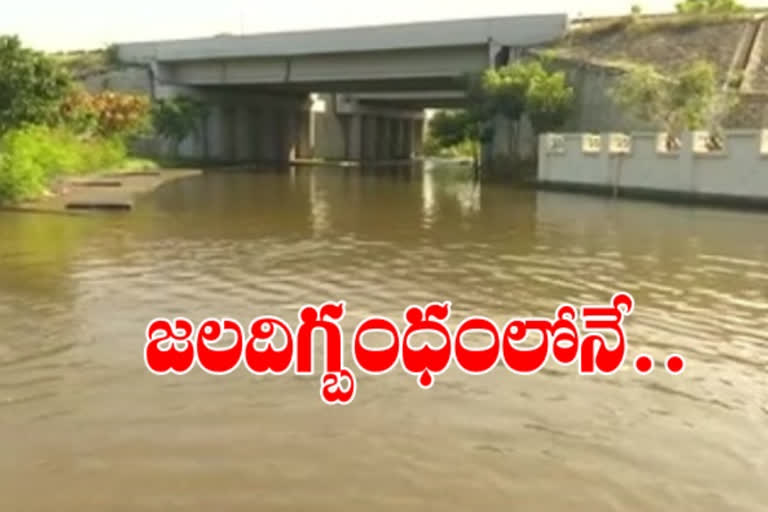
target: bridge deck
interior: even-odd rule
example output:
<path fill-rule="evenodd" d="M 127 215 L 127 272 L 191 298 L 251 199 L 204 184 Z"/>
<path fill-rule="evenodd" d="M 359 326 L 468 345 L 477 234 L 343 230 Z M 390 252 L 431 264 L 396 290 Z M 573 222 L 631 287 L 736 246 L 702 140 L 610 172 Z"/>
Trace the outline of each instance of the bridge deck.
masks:
<path fill-rule="evenodd" d="M 324 54 L 332 54 L 429 48 L 475 46 L 493 41 L 506 46 L 532 46 L 546 43 L 561 37 L 567 29 L 568 17 L 562 14 L 520 16 L 425 22 L 402 24 L 247 35 L 228 35 L 195 39 L 126 43 L 117 45 L 121 59 L 128 61 L 145 61 L 149 60 L 168 61 L 197 60 L 259 57 L 281 57 Z"/>

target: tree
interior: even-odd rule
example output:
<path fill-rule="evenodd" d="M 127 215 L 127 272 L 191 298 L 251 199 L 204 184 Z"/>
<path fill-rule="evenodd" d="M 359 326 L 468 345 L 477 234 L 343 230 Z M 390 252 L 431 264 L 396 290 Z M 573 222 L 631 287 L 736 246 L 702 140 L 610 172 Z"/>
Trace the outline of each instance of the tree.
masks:
<path fill-rule="evenodd" d="M 665 107 L 666 109 L 664 94 L 669 80 L 657 72 L 652 66 L 644 65 L 637 67 L 620 78 L 616 86 L 610 92 L 614 102 L 630 117 L 637 120 L 650 122 L 666 128 Z"/>
<path fill-rule="evenodd" d="M 677 144 L 678 137 L 683 130 L 694 130 L 706 128 L 713 134 L 717 134 L 721 129 L 721 123 L 736 103 L 736 96 L 720 86 L 713 66 L 705 61 L 696 61 L 669 78 L 657 72 L 650 66 L 641 66 L 623 76 L 611 93 L 616 104 L 635 119 L 650 122 L 665 131 L 668 137 L 667 144 L 670 149 Z"/>
<path fill-rule="evenodd" d="M 525 99 L 530 80 L 529 69 L 522 65 L 516 64 L 486 71 L 483 77 L 483 85 L 485 94 L 490 98 L 491 110 L 502 115 L 513 122 L 519 122 L 525 110 Z"/>
<path fill-rule="evenodd" d="M 178 155 L 180 143 L 191 134 L 197 134 L 202 121 L 208 113 L 205 105 L 200 101 L 192 97 L 180 95 L 170 99 L 158 100 L 154 105 L 152 111 L 153 126 L 158 134 L 170 140 L 173 145 L 174 156 Z"/>
<path fill-rule="evenodd" d="M 524 116 L 527 116 L 536 135 L 559 128 L 565 121 L 569 112 L 574 92 L 572 87 L 568 86 L 566 75 L 562 72 L 549 69 L 549 58 L 520 60 L 497 70 L 489 70 L 484 76 L 485 93 L 489 97 L 493 112 L 500 114 L 512 122 L 516 146 L 519 139 L 520 123 Z"/>
<path fill-rule="evenodd" d="M 484 94 L 487 96 L 491 111 L 489 117 L 499 114 L 510 122 L 511 131 L 510 135 L 516 147 L 519 141 L 520 123 L 526 109 L 526 97 L 531 81 L 531 77 L 535 72 L 531 65 L 517 63 L 497 69 L 487 70 L 483 77 Z"/>
<path fill-rule="evenodd" d="M 517 136 L 521 120 L 527 115 L 536 134 L 555 129 L 563 124 L 569 112 L 574 92 L 568 84 L 565 73 L 548 69 L 547 60 L 540 58 L 522 60 L 501 68 L 488 70 L 483 75 L 467 77 L 466 88 L 468 109 L 462 111 L 439 114 L 432 120 L 432 138 L 444 147 L 451 147 L 465 140 L 473 141 L 476 170 L 477 168 L 477 145 L 481 142 L 490 142 L 494 137 L 493 123 L 496 115 L 501 115 L 511 121 Z"/>
<path fill-rule="evenodd" d="M 465 108 L 464 110 L 446 111 L 437 112 L 430 121 L 429 127 L 430 131 L 430 137 L 435 140 L 438 145 L 444 148 L 449 148 L 467 143 L 471 144 L 474 170 L 479 172 L 479 143 L 487 141 L 490 135 L 487 121 L 471 110 Z"/>
<path fill-rule="evenodd" d="M 684 0 L 676 5 L 677 12 L 684 14 L 726 14 L 743 12 L 746 8 L 736 0 Z"/>
<path fill-rule="evenodd" d="M 557 129 L 564 124 L 570 111 L 574 94 L 573 88 L 568 85 L 565 73 L 561 72 L 549 72 L 540 66 L 532 76 L 525 98 L 525 110 L 536 135 Z"/>
<path fill-rule="evenodd" d="M 59 105 L 71 87 L 71 79 L 67 72 L 50 58 L 42 53 L 23 47 L 17 36 L 0 36 L 0 134 L 25 123 L 43 124 L 56 122 L 59 111 Z"/>

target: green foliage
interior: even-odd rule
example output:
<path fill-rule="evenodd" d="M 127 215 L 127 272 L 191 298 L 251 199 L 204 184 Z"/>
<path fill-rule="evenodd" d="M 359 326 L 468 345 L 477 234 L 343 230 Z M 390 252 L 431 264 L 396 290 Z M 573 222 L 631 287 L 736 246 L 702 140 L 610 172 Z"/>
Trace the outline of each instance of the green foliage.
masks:
<path fill-rule="evenodd" d="M 548 131 L 555 130 L 564 124 L 570 111 L 574 92 L 573 88 L 567 85 L 566 75 L 562 72 L 550 73 L 544 72 L 532 76 L 526 95 L 526 101 L 525 108 L 535 133 L 539 134 Z"/>
<path fill-rule="evenodd" d="M 427 137 L 424 144 L 424 153 L 429 156 L 436 157 L 447 158 L 472 157 L 474 151 L 473 142 L 469 140 L 464 140 L 461 142 L 452 146 L 446 147 L 444 146 L 430 134 Z"/>
<path fill-rule="evenodd" d="M 42 125 L 30 125 L 7 132 L 0 140 L 0 202 L 20 201 L 37 197 L 43 193 L 48 185 L 56 176 L 68 174 L 82 174 L 111 167 L 119 164 L 126 158 L 126 150 L 121 138 L 82 138 L 71 130 L 63 127 L 52 128 Z"/>
<path fill-rule="evenodd" d="M 484 76 L 484 89 L 494 112 L 502 115 L 513 122 L 519 122 L 524 114 L 528 116 L 534 129 L 537 133 L 559 127 L 566 119 L 573 96 L 573 89 L 568 85 L 565 73 L 548 70 L 548 59 L 531 59 L 516 62 L 500 69 L 487 71 Z"/>
<path fill-rule="evenodd" d="M 496 115 L 501 115 L 517 124 L 527 114 L 535 133 L 556 129 L 564 123 L 569 112 L 574 92 L 568 84 L 565 73 L 548 70 L 549 58 L 541 58 L 518 61 L 502 68 L 489 70 L 479 77 L 467 77 L 466 87 L 469 107 L 465 110 L 439 113 L 430 122 L 432 144 L 444 148 L 453 148 L 467 141 L 476 142 L 490 142 L 493 137 L 493 120 Z"/>
<path fill-rule="evenodd" d="M 178 145 L 187 137 L 198 132 L 201 122 L 208 113 L 206 106 L 197 99 L 186 96 L 176 96 L 176 97 L 157 101 L 152 107 L 152 122 L 155 130 L 159 135 L 168 139 L 174 143 L 176 152 L 178 149 Z"/>
<path fill-rule="evenodd" d="M 485 93 L 490 99 L 493 112 L 497 112 L 511 120 L 519 121 L 524 113 L 526 104 L 526 95 L 530 82 L 530 68 L 520 65 L 504 66 L 500 70 L 490 69 L 483 75 L 483 81 Z"/>
<path fill-rule="evenodd" d="M 739 13 L 745 11 L 745 7 L 736 0 L 684 0 L 676 5 L 677 11 L 682 14 L 722 14 Z"/>
<path fill-rule="evenodd" d="M 678 108 L 681 112 L 682 121 L 687 128 L 694 129 L 704 127 L 707 122 L 706 116 L 707 106 L 716 98 L 718 91 L 718 83 L 715 68 L 705 61 L 695 61 L 678 74 L 675 86 L 668 89 L 668 94 L 671 109 Z"/>
<path fill-rule="evenodd" d="M 704 61 L 695 61 L 671 78 L 666 77 L 658 73 L 650 66 L 639 67 L 623 76 L 611 93 L 615 103 L 631 116 L 639 120 L 651 122 L 672 135 L 678 135 L 681 131 L 707 128 L 711 130 L 717 130 L 721 121 L 735 105 L 736 95 L 725 92 L 720 88 L 714 66 Z"/>
<path fill-rule="evenodd" d="M 114 44 L 110 44 L 105 48 L 104 53 L 104 59 L 106 63 L 110 66 L 114 67 L 118 67 L 121 63 L 118 46 Z"/>
<path fill-rule="evenodd" d="M 470 154 L 473 159 L 475 169 L 478 169 L 479 142 L 486 142 L 492 139 L 493 133 L 489 120 L 485 116 L 489 113 L 485 110 L 487 103 L 483 102 L 483 106 L 463 110 L 438 112 L 430 121 L 430 132 L 429 137 L 432 142 L 431 151 L 439 154 L 460 152 L 464 154 Z"/>
<path fill-rule="evenodd" d="M 24 47 L 16 36 L 0 36 L 0 135 L 8 130 L 19 127 L 25 123 L 43 124 L 56 122 L 60 103 L 71 87 L 71 79 L 68 73 L 52 59 L 42 53 Z"/>
<path fill-rule="evenodd" d="M 464 137 L 461 141 L 465 139 L 474 143 L 490 141 L 493 137 L 491 120 L 495 114 L 496 105 L 495 99 L 487 91 L 485 76 L 469 75 L 466 79 L 467 109 L 450 113 L 456 118 L 452 121 L 457 125 L 456 130 L 463 130 Z M 447 147 L 454 145 L 450 143 Z"/>
<path fill-rule="evenodd" d="M 643 65 L 636 68 L 622 77 L 615 88 L 610 91 L 613 101 L 629 116 L 635 119 L 663 124 L 665 103 L 665 90 L 669 86 L 667 78 L 657 72 L 651 65 Z"/>
<path fill-rule="evenodd" d="M 643 7 L 638 4 L 633 4 L 631 7 L 631 12 L 632 16 L 638 16 L 642 14 L 642 8 Z"/>
<path fill-rule="evenodd" d="M 467 140 L 471 140 L 475 138 L 475 129 L 471 114 L 466 110 L 459 110 L 457 111 L 441 111 L 435 114 L 429 124 L 431 137 L 440 146 L 446 148 L 452 147 L 460 144 Z"/>

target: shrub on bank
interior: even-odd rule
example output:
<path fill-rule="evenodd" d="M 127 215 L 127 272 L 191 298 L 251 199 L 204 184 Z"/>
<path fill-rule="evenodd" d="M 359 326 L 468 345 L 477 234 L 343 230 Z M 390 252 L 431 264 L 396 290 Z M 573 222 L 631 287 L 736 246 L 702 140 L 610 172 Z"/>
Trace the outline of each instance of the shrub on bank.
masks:
<path fill-rule="evenodd" d="M 148 131 L 151 125 L 150 116 L 150 104 L 149 99 L 146 95 L 142 95 L 108 91 L 93 94 L 80 87 L 75 87 L 66 97 L 62 103 L 60 109 L 61 121 L 71 127 L 79 133 L 89 133 L 104 137 L 120 136 L 129 137 Z"/>
<path fill-rule="evenodd" d="M 31 199 L 41 195 L 57 176 L 69 174 L 80 174 L 114 167 L 127 159 L 124 141 L 147 130 L 150 125 L 150 103 L 147 96 L 109 91 L 92 94 L 74 82 L 60 60 L 23 46 L 17 36 L 0 36 L 0 201 L 5 203 Z"/>
<path fill-rule="evenodd" d="M 38 125 L 29 125 L 6 133 L 0 139 L 0 202 L 12 202 L 35 198 L 44 193 L 47 187 L 56 176 L 87 173 L 116 166 L 126 159 L 126 150 L 121 138 L 82 138 L 68 128 L 60 127 L 54 128 Z"/>

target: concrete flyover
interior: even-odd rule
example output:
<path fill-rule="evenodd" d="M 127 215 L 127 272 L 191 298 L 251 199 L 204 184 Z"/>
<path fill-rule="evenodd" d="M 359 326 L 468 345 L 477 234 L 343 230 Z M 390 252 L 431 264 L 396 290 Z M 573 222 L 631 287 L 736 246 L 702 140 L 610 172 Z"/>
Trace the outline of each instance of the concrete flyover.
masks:
<path fill-rule="evenodd" d="M 145 65 L 151 70 L 154 95 L 159 98 L 181 93 L 196 95 L 209 103 L 213 112 L 204 127 L 202 140 L 187 141 L 181 149 L 190 154 L 224 160 L 288 160 L 293 157 L 316 157 L 358 160 L 380 160 L 409 158 L 419 153 L 423 129 L 423 108 L 460 106 L 464 100 L 461 77 L 509 62 L 519 49 L 539 45 L 558 39 L 567 31 L 567 15 L 535 15 L 525 16 L 413 23 L 407 24 L 250 35 L 228 35 L 196 39 L 118 44 L 118 56 L 122 62 Z"/>

